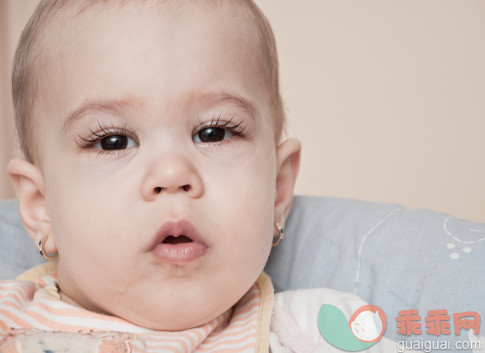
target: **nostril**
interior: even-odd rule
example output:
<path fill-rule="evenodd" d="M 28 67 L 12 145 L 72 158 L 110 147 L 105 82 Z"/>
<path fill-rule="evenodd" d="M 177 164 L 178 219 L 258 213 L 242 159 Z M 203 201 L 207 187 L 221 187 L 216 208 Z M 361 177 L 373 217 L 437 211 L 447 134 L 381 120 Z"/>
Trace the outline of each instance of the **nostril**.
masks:
<path fill-rule="evenodd" d="M 153 191 L 155 194 L 159 194 L 165 189 L 170 190 L 169 188 L 159 187 L 155 187 L 154 186 Z M 178 189 L 178 190 L 183 189 L 185 191 L 189 191 L 193 188 L 188 184 L 181 186 Z"/>

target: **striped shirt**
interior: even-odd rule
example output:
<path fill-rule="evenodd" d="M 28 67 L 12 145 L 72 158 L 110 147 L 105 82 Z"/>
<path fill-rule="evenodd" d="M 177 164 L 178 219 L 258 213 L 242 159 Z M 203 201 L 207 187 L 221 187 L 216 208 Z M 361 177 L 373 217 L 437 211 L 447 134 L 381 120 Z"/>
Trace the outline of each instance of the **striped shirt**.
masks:
<path fill-rule="evenodd" d="M 120 318 L 95 313 L 68 304 L 60 300 L 55 286 L 56 274 L 47 275 L 32 281 L 20 280 L 0 281 L 0 353 L 21 353 L 35 351 L 54 353 L 61 352 L 84 352 L 111 353 L 131 352 L 135 353 L 158 352 L 268 352 L 268 340 L 260 334 L 268 332 L 272 306 L 272 287 L 268 276 L 263 273 L 258 280 L 244 296 L 230 309 L 211 321 L 199 327 L 176 332 L 170 331 L 155 331 L 138 326 Z"/>

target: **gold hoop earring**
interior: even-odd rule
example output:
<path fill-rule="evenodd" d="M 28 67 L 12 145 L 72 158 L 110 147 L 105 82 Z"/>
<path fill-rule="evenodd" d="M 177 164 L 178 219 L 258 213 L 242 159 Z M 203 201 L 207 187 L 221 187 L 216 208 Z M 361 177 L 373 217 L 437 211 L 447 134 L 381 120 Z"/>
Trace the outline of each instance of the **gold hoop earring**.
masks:
<path fill-rule="evenodd" d="M 284 228 L 277 222 L 274 223 L 276 230 L 277 228 L 278 234 L 275 236 L 273 236 L 273 240 L 272 247 L 276 247 L 284 237 Z M 275 239 L 276 237 L 276 241 Z"/>
<path fill-rule="evenodd" d="M 58 259 L 58 252 L 56 251 L 53 255 L 51 254 L 47 254 L 47 253 L 44 248 L 45 243 L 47 240 L 49 235 L 45 235 L 39 242 L 38 245 L 38 249 L 39 253 L 45 260 L 49 261 L 53 261 Z"/>

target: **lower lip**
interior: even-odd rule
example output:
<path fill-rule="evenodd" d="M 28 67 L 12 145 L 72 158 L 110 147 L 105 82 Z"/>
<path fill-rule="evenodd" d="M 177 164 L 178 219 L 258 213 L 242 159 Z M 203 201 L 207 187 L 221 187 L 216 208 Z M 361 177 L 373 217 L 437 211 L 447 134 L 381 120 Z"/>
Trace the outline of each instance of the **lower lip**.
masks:
<path fill-rule="evenodd" d="M 207 251 L 207 247 L 201 243 L 193 242 L 186 243 L 172 244 L 167 244 L 163 243 L 159 244 L 152 250 L 152 254 L 157 257 L 169 263 L 180 264 L 189 263 L 203 256 Z"/>

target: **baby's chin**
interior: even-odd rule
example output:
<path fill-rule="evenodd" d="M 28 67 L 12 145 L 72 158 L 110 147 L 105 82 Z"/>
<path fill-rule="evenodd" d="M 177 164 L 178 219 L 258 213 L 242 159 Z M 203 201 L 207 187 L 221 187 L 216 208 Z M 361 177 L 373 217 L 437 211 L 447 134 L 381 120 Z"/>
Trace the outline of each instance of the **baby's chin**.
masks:
<path fill-rule="evenodd" d="M 154 315 L 154 311 L 146 315 L 135 310 L 129 313 L 123 313 L 113 314 L 113 316 L 117 316 L 131 323 L 147 329 L 159 331 L 182 331 L 202 326 L 212 321 L 226 312 L 231 309 L 232 306 L 211 311 L 198 309 L 196 313 L 187 311 L 187 308 L 176 308 L 174 312 L 168 313 L 161 313 L 158 315 Z"/>
<path fill-rule="evenodd" d="M 81 300 L 76 301 L 67 295 L 65 292 L 61 291 L 60 295 L 60 299 L 69 304 L 89 311 L 108 316 L 117 317 L 143 328 L 160 331 L 181 331 L 201 326 L 210 322 L 226 312 L 243 296 L 238 293 L 231 293 L 227 292 L 217 298 L 212 295 L 204 295 L 205 293 L 194 296 L 194 292 L 184 297 L 182 292 L 174 297 L 165 295 L 149 296 L 144 297 L 139 294 L 130 298 L 126 297 L 118 298 L 117 300 L 99 301 L 95 304 L 92 300 L 81 301 Z"/>
<path fill-rule="evenodd" d="M 181 331 L 201 326 L 210 322 L 226 312 L 243 297 L 248 290 L 244 288 L 235 289 L 230 287 L 209 289 L 205 288 L 189 288 L 185 286 L 175 291 L 164 292 L 146 288 L 144 292 L 128 293 L 117 298 L 113 297 L 106 301 L 100 302 L 98 307 L 110 315 L 121 318 L 129 322 L 144 328 L 160 331 Z"/>

